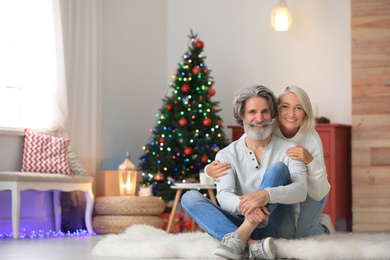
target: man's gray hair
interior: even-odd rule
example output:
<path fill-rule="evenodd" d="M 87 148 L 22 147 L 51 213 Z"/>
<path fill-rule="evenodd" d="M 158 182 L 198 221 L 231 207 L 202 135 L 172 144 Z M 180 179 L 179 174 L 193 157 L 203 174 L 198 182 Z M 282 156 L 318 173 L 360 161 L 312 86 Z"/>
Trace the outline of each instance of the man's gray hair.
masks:
<path fill-rule="evenodd" d="M 235 120 L 238 125 L 243 126 L 243 119 L 244 111 L 246 100 L 252 97 L 261 97 L 266 99 L 269 105 L 271 112 L 271 116 L 273 120 L 278 114 L 278 104 L 277 99 L 272 91 L 268 88 L 260 85 L 255 85 L 257 86 L 253 86 L 239 89 L 236 93 L 233 103 L 233 113 Z"/>

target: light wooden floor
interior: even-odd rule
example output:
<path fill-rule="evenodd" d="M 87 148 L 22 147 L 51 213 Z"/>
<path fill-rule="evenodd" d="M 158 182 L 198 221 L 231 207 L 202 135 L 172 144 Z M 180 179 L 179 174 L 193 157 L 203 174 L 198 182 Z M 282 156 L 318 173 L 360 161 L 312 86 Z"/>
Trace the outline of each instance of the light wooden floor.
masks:
<path fill-rule="evenodd" d="M 93 259 L 98 260 L 108 260 L 125 259 L 123 258 L 112 258 L 92 257 L 91 253 L 96 243 L 104 237 L 97 235 L 95 236 L 65 237 L 51 238 L 38 238 L 30 239 L 32 238 L 16 239 L 6 238 L 0 239 L 0 259 L 25 260 L 44 260 L 48 259 L 53 260 L 53 259 L 60 260 L 89 260 Z"/>

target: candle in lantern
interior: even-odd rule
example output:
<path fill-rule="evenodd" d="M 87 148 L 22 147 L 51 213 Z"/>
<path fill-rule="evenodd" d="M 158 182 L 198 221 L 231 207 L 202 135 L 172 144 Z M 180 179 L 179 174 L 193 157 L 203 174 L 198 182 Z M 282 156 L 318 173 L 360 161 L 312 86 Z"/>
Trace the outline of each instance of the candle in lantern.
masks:
<path fill-rule="evenodd" d="M 136 193 L 136 187 L 137 173 L 138 173 L 134 164 L 130 161 L 130 157 L 129 152 L 127 152 L 125 161 L 118 167 L 119 179 L 119 183 L 120 195 L 135 195 Z"/>

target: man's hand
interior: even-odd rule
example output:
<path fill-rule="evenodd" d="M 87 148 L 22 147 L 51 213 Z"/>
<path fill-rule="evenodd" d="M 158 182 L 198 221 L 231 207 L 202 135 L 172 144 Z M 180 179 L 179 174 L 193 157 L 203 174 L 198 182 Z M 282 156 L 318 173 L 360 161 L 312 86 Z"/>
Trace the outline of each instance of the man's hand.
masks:
<path fill-rule="evenodd" d="M 264 221 L 268 221 L 268 217 L 270 214 L 267 208 L 265 207 L 260 207 L 262 208 L 257 208 L 250 214 L 245 214 L 245 218 L 252 224 L 256 224 L 257 225 L 263 222 Z"/>
<path fill-rule="evenodd" d="M 269 193 L 265 190 L 261 190 L 253 192 L 240 196 L 240 202 L 239 207 L 241 214 L 245 215 L 250 214 L 256 209 L 259 208 L 266 206 L 269 202 L 270 200 Z"/>

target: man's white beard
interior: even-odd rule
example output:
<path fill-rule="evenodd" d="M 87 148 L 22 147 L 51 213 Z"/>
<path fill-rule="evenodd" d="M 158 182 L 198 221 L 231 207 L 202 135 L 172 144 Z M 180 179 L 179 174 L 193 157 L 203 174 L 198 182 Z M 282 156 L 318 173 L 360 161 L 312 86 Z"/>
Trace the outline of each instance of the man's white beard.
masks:
<path fill-rule="evenodd" d="M 244 121 L 243 120 L 244 130 L 245 132 L 248 137 L 254 140 L 264 140 L 270 136 L 272 132 L 273 128 L 274 120 L 270 121 L 272 122 L 257 122 L 247 123 Z M 267 127 L 265 128 L 264 128 L 256 130 L 252 128 L 251 129 L 251 124 L 256 125 L 264 125 Z"/>

